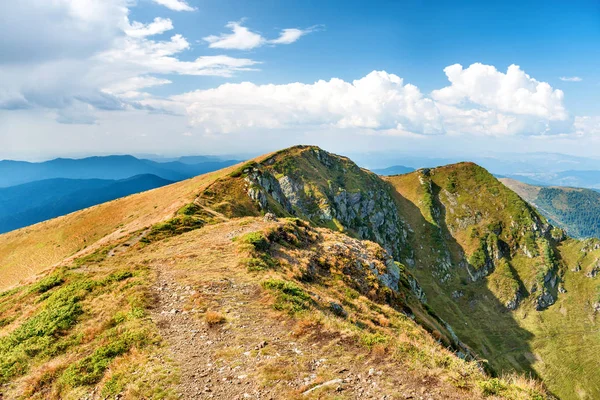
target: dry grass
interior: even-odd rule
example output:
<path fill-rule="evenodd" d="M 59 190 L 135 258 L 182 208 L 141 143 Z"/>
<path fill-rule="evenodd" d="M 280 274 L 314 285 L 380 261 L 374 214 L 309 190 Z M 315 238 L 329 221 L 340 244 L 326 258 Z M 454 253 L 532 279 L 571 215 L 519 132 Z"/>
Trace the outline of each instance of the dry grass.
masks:
<path fill-rule="evenodd" d="M 208 325 L 213 326 L 225 323 L 227 319 L 226 318 L 222 313 L 208 310 L 205 314 L 205 321 L 206 321 Z"/>
<path fill-rule="evenodd" d="M 179 208 L 193 200 L 197 194 L 216 179 L 229 173 L 235 166 L 160 188 L 129 196 L 92 207 L 28 227 L 0 235 L 0 291 L 10 287 L 49 268 L 76 253 L 83 254 L 120 237 L 123 237 L 143 228 L 172 217 Z"/>

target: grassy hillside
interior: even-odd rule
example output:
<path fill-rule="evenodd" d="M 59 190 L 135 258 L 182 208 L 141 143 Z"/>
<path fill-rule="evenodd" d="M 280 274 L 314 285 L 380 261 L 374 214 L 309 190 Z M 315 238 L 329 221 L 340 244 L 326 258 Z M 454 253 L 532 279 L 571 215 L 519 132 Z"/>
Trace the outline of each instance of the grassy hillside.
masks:
<path fill-rule="evenodd" d="M 550 226 L 533 208 L 481 168 L 472 164 L 464 163 L 388 178 L 398 192 L 398 201 L 415 233 L 412 241 L 416 252 L 416 267 L 413 271 L 427 294 L 433 308 L 455 327 L 456 332 L 497 371 L 529 371 L 544 380 L 556 394 L 565 399 L 592 399 L 600 395 L 595 373 L 600 365 L 590 349 L 600 345 L 593 294 L 599 284 L 582 273 L 573 273 L 574 265 L 573 258 L 582 242 L 570 240 L 561 243 L 563 232 Z"/>
<path fill-rule="evenodd" d="M 377 244 L 350 237 L 372 236 L 388 242 L 404 236 L 405 223 L 390 209 L 385 212 L 378 206 L 390 196 L 390 186 L 352 164 L 315 148 L 302 147 L 260 158 L 256 164 L 246 165 L 112 202 L 1 237 L 4 256 L 2 274 L 6 281 L 45 269 L 49 271 L 0 295 L 0 392 L 10 398 L 79 398 L 86 395 L 160 398 L 193 397 L 206 392 L 221 398 L 275 394 L 287 398 L 351 398 L 385 394 L 453 398 L 494 398 L 535 399 L 548 397 L 541 384 L 518 377 L 492 378 L 483 373 L 477 357 L 427 302 L 426 296 L 408 267 L 392 258 L 397 246 L 388 251 Z M 244 218 L 241 214 L 263 214 L 269 206 L 286 215 L 299 215 L 304 219 Z M 60 240 L 50 253 L 38 245 L 56 230 Z M 79 236 L 89 247 L 73 257 L 71 239 Z M 293 188 L 302 187 L 301 193 L 274 184 L 283 178 Z M 382 218 L 394 217 L 394 229 L 383 228 Z M 21 238 L 21 253 L 6 250 L 7 245 L 17 243 Z M 43 263 L 32 266 L 29 257 L 47 257 Z M 19 264 L 7 265 L 6 260 L 18 260 Z M 229 380 L 245 384 L 231 386 Z"/>
<path fill-rule="evenodd" d="M 66 258 L 92 251 L 108 241 L 122 237 L 162 220 L 169 219 L 180 207 L 194 199 L 202 188 L 228 173 L 227 169 L 150 191 L 119 199 L 5 234 L 0 235 L 0 289 L 7 288 L 42 271 L 55 265 Z"/>
<path fill-rule="evenodd" d="M 542 187 L 529 185 L 510 179 L 502 179 L 501 181 L 535 207 L 556 225 L 566 230 L 569 235 L 576 238 L 600 237 L 600 192 L 588 189 L 564 187 Z"/>
<path fill-rule="evenodd" d="M 326 229 L 316 229 L 301 220 L 264 221 L 258 218 L 244 218 L 210 224 L 187 233 L 164 236 L 160 240 L 116 241 L 90 255 L 73 260 L 30 283 L 0 294 L 0 392 L 8 398 L 105 398 L 117 395 L 121 398 L 192 398 L 205 393 L 221 399 L 245 395 L 284 398 L 355 398 L 359 396 L 394 395 L 458 399 L 499 398 L 530 399 L 546 398 L 545 390 L 538 383 L 514 376 L 496 380 L 482 373 L 476 361 L 464 361 L 446 348 L 454 346 L 451 335 L 434 311 L 422 304 L 414 290 L 413 276 L 403 265 L 396 263 L 376 243 L 360 241 Z"/>
<path fill-rule="evenodd" d="M 600 344 L 596 316 L 600 308 L 596 279 L 600 244 L 566 239 L 529 205 L 478 165 L 464 163 L 383 179 L 346 159 L 311 146 L 296 146 L 223 171 L 106 204 L 32 227 L 16 253 L 5 249 L 4 244 L 17 244 L 15 235 L 0 235 L 0 260 L 19 260 L 0 271 L 0 277 L 33 274 L 56 264 L 55 268 L 1 296 L 0 318 L 6 321 L 0 335 L 9 362 L 5 367 L 5 394 L 26 396 L 74 398 L 92 392 L 136 398 L 142 390 L 131 374 L 129 357 L 139 357 L 143 376 L 160 364 L 161 368 L 147 390 L 165 389 L 148 397 L 180 395 L 187 399 L 209 393 L 220 399 L 248 396 L 295 398 L 351 398 L 389 395 L 430 398 L 479 398 L 542 399 L 551 397 L 535 379 L 543 379 L 553 393 L 565 399 L 592 399 L 599 396 L 598 361 L 591 350 Z M 144 335 L 106 351 L 114 328 L 117 332 L 144 331 Z M 119 318 L 87 301 L 116 295 Z M 40 351 L 64 340 L 81 331 L 85 339 L 51 353 Z M 70 380 L 68 364 L 78 365 L 83 376 L 92 372 L 95 379 L 81 383 Z M 72 256 L 79 248 L 64 249 L 80 228 L 88 250 Z M 42 249 L 47 233 L 61 230 L 64 234 L 51 253 Z M 68 316 L 47 328 L 49 312 L 62 312 L 64 306 Z M 32 266 L 29 256 L 53 260 Z M 83 286 L 63 292 L 82 279 Z M 56 365 L 49 377 L 43 372 Z M 514 372 L 533 377 L 525 380 Z"/>

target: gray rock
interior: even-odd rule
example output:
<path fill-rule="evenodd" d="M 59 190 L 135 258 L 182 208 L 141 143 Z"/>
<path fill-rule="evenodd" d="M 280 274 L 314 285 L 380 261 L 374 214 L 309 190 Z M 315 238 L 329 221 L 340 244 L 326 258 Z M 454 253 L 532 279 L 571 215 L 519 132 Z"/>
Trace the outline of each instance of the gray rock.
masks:
<path fill-rule="evenodd" d="M 344 309 L 342 305 L 339 304 L 334 302 L 330 302 L 330 309 L 333 313 L 335 315 L 344 318 L 346 318 L 348 314 L 347 313 Z"/>

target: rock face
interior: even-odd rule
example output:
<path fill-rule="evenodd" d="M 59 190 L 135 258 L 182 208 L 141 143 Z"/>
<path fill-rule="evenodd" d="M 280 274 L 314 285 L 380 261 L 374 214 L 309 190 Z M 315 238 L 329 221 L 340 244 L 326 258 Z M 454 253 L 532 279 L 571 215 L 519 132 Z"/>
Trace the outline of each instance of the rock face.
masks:
<path fill-rule="evenodd" d="M 505 303 L 505 307 L 510 310 L 514 310 L 519 306 L 521 299 L 522 301 L 522 296 L 519 290 L 517 290 L 514 297 Z"/>
<path fill-rule="evenodd" d="M 389 186 L 373 174 L 360 168 L 351 162 L 316 148 L 306 148 L 300 156 L 296 155 L 294 160 L 283 155 L 276 155 L 260 164 L 244 170 L 248 196 L 253 200 L 262 211 L 277 213 L 269 204 L 270 197 L 289 214 L 308 219 L 318 224 L 327 226 L 334 225 L 355 233 L 359 238 L 372 240 L 380 244 L 395 257 L 410 265 L 412 261 L 411 253 L 406 243 L 408 232 L 400 216 Z M 321 172 L 316 176 L 312 176 L 314 170 Z M 304 163 L 296 168 L 292 163 Z M 358 182 L 355 186 L 350 182 Z M 298 172 L 300 168 L 307 169 Z"/>

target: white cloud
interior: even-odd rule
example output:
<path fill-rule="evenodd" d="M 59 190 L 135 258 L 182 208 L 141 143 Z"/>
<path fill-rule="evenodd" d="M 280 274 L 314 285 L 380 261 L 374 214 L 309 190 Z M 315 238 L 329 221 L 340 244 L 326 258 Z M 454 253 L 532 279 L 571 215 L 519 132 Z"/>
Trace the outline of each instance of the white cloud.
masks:
<path fill-rule="evenodd" d="M 389 134 L 417 133 L 424 134 L 438 134 L 443 132 L 439 113 L 432 100 L 424 98 L 417 87 L 409 84 L 405 85 L 398 76 L 381 71 L 374 71 L 363 78 L 350 83 L 336 78 L 326 81 L 321 80 L 312 84 L 295 83 L 284 85 L 257 85 L 247 82 L 236 84 L 225 84 L 213 89 L 196 91 L 173 97 L 173 100 L 185 105 L 192 124 L 201 128 L 208 133 L 225 133 L 250 129 L 272 129 L 328 127 L 332 129 L 358 129 Z"/>
<path fill-rule="evenodd" d="M 237 72 L 252 70 L 259 62 L 246 58 L 237 58 L 223 55 L 201 56 L 191 60 L 183 60 L 179 57 L 192 47 L 183 36 L 176 34 L 166 40 L 155 40 L 150 37 L 173 29 L 172 20 L 164 18 L 155 18 L 151 23 L 129 22 L 129 0 L 56 0 L 51 2 L 39 0 L 0 3 L 0 22 L 8 21 L 9 30 L 0 45 L 3 56 L 0 62 L 0 109 L 14 109 L 39 108 L 52 110 L 60 122 L 91 123 L 97 110 L 125 110 L 147 106 L 138 102 L 151 96 L 141 89 L 171 83 L 168 79 L 155 77 L 156 74 L 168 74 L 229 77 Z M 31 10 L 32 32 L 13 23 L 14 16 L 26 15 Z M 0 24 L 0 32 L 4 32 L 8 25 Z"/>
<path fill-rule="evenodd" d="M 242 26 L 240 22 L 230 22 L 225 26 L 231 29 L 233 33 L 227 34 L 213 35 L 202 38 L 209 43 L 209 48 L 249 50 L 261 46 L 267 41 L 259 34 L 251 31 L 247 27 Z"/>
<path fill-rule="evenodd" d="M 197 9 L 196 8 L 189 5 L 186 1 L 182 0 L 152 0 L 156 3 L 166 7 L 174 11 L 194 11 Z"/>
<path fill-rule="evenodd" d="M 581 82 L 583 79 L 580 77 L 576 76 L 570 77 L 566 77 L 564 76 L 559 78 L 561 81 L 570 82 Z"/>
<path fill-rule="evenodd" d="M 88 56 L 100 50 L 110 47 L 114 38 L 121 34 L 126 22 L 128 0 L 19 0 L 17 1 L 0 1 L 0 55 L 0 64 L 14 64 L 26 62 L 42 62 L 53 59 L 72 57 L 79 58 Z"/>
<path fill-rule="evenodd" d="M 583 136 L 591 136 L 600 138 L 600 116 L 579 116 L 575 117 L 574 126 L 576 135 L 580 137 Z"/>
<path fill-rule="evenodd" d="M 208 42 L 210 48 L 226 49 L 249 50 L 268 44 L 278 45 L 279 44 L 290 44 L 295 42 L 303 36 L 316 30 L 316 26 L 305 29 L 289 28 L 281 30 L 279 38 L 268 40 L 260 34 L 252 31 L 248 28 L 242 25 L 243 20 L 238 22 L 230 22 L 225 26 L 231 29 L 232 33 L 223 33 L 219 35 L 211 35 L 203 38 L 204 41 Z"/>
<path fill-rule="evenodd" d="M 539 135 L 563 133 L 571 128 L 572 121 L 563 104 L 564 95 L 562 91 L 551 87 L 548 83 L 536 81 L 515 65 L 511 65 L 505 73 L 500 72 L 493 66 L 476 63 L 465 69 L 457 63 L 443 69 L 452 85 L 432 92 L 432 97 L 436 102 L 444 118 L 446 128 L 451 133 L 469 133 L 499 135 L 511 135 L 518 134 Z"/>
<path fill-rule="evenodd" d="M 153 22 L 148 24 L 144 24 L 134 21 L 129 27 L 125 29 L 125 33 L 131 37 L 143 37 L 161 34 L 165 32 L 173 29 L 173 25 L 171 20 L 167 18 L 167 19 L 156 17 Z"/>
<path fill-rule="evenodd" d="M 269 43 L 274 44 L 290 44 L 295 42 L 305 35 L 314 31 L 315 27 L 303 30 L 301 29 L 293 28 L 283 29 L 280 34 L 280 36 L 276 39 L 269 41 Z"/>

